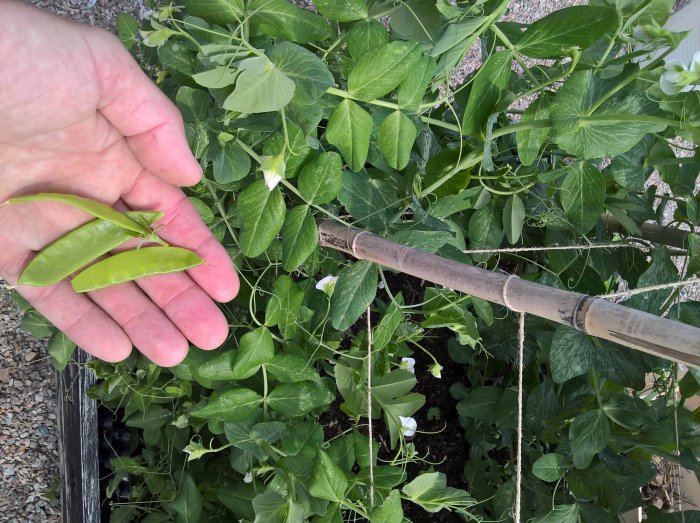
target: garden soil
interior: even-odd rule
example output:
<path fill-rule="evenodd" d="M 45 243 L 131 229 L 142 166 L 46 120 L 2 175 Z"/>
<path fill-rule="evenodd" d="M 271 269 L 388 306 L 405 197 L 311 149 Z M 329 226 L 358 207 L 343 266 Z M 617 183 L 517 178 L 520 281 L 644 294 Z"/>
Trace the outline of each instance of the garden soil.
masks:
<path fill-rule="evenodd" d="M 55 380 L 44 342 L 35 340 L 20 328 L 20 312 L 9 299 L 9 294 L 0 281 L 0 450 L 0 522 L 60 522 L 58 502 L 56 417 L 55 412 Z M 459 436 L 460 427 L 455 414 L 454 402 L 444 386 L 460 380 L 452 371 L 458 367 L 450 365 L 445 351 L 439 348 L 445 345 L 436 339 L 434 354 L 445 367 L 442 380 L 433 379 L 429 376 L 419 376 L 419 392 L 425 394 L 428 404 L 440 409 L 441 419 L 424 419 L 422 428 L 439 433 L 431 436 L 417 436 L 414 443 L 426 453 L 426 462 L 441 463 L 436 467 L 446 472 L 454 486 L 463 487 L 462 472 L 463 462 L 450 457 L 463 455 L 464 449 L 457 449 L 453 445 L 464 440 Z M 140 0 L 32 0 L 38 7 L 78 21 L 112 30 L 117 12 L 128 11 L 138 15 L 144 8 Z M 508 19 L 527 23 L 540 18 L 555 9 L 586 2 L 582 0 L 518 0 L 512 2 Z M 477 52 L 462 65 L 460 80 L 479 65 Z M 418 354 L 416 369 L 424 369 L 428 364 Z M 439 521 L 454 521 L 446 513 Z M 328 418 L 330 425 L 338 422 Z M 699 299 L 697 292 L 692 299 Z M 684 5 L 688 0 L 678 3 Z"/>

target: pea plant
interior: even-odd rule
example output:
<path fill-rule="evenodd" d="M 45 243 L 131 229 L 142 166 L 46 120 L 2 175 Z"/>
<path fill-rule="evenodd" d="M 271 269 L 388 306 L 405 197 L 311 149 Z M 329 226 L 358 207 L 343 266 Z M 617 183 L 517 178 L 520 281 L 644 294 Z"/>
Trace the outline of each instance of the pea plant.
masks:
<path fill-rule="evenodd" d="M 428 282 L 406 277 L 318 246 L 317 219 L 335 220 L 450 259 L 509 273 L 550 286 L 596 295 L 677 282 L 700 271 L 700 236 L 688 232 L 679 246 L 644 241 L 644 223 L 662 223 L 665 209 L 674 207 L 672 228 L 695 228 L 700 220 L 695 184 L 700 168 L 695 150 L 700 138 L 700 66 L 664 62 L 686 35 L 664 29 L 672 0 L 592 0 L 591 5 L 563 8 L 529 25 L 503 21 L 509 0 L 315 0 L 309 10 L 283 0 L 185 0 L 153 6 L 143 23 L 121 15 L 117 26 L 121 39 L 182 112 L 189 142 L 206 175 L 188 195 L 241 272 L 241 293 L 223 308 L 230 321 L 230 338 L 219 351 L 191 350 L 183 364 L 165 370 L 136 355 L 119 364 L 89 363 L 100 381 L 90 392 L 135 431 L 132 455 L 113 458 L 108 498 L 126 476 L 131 476 L 130 502 L 113 504 L 112 521 L 174 522 L 297 522 L 508 521 L 514 518 L 517 405 L 518 323 L 509 310 Z M 683 405 L 700 390 L 700 374 L 694 369 L 682 375 L 674 364 L 528 316 L 524 346 L 523 486 L 520 519 L 543 523 L 606 523 L 643 504 L 640 488 L 655 477 L 654 455 L 698 473 L 699 417 Z M 700 327 L 700 303 L 682 300 L 677 286 L 632 296 L 625 305 Z M 429 459 L 430 441 L 443 435 L 459 449 L 441 462 Z M 669 514 L 648 508 L 647 520 L 658 523 L 697 518 L 697 513 Z M 58 333 L 51 342 L 52 355 L 64 365 L 70 348 Z M 482 65 L 464 76 L 464 57 L 476 48 Z M 43 335 L 49 332 L 31 309 L 24 324 Z M 424 427 L 445 421 L 434 434 Z"/>

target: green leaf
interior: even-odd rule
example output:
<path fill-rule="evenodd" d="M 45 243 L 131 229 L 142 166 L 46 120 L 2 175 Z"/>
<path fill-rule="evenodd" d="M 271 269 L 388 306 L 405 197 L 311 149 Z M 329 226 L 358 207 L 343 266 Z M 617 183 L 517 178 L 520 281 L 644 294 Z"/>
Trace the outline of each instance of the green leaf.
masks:
<path fill-rule="evenodd" d="M 329 203 L 337 196 L 341 189 L 342 185 L 342 161 L 340 155 L 334 152 L 326 152 L 313 159 L 303 166 L 299 175 L 298 184 L 298 189 L 302 196 L 307 202 L 319 205 Z"/>
<path fill-rule="evenodd" d="M 315 462 L 311 481 L 309 484 L 309 493 L 313 496 L 322 499 L 337 503 L 342 503 L 345 499 L 345 493 L 348 487 L 348 481 L 344 473 L 325 452 L 319 451 Z"/>
<path fill-rule="evenodd" d="M 76 344 L 70 340 L 67 336 L 57 329 L 51 337 L 48 345 L 47 350 L 52 359 L 55 368 L 59 371 L 63 370 L 71 360 L 76 348 Z"/>
<path fill-rule="evenodd" d="M 579 414 L 574 420 L 571 426 L 569 434 L 570 444 L 573 457 L 574 466 L 579 469 L 583 469 L 589 466 L 594 456 L 606 447 L 611 437 L 611 430 L 609 421 L 605 413 L 602 409 L 596 409 Z"/>
<path fill-rule="evenodd" d="M 448 25 L 445 31 L 435 43 L 429 54 L 433 57 L 437 57 L 453 48 L 471 36 L 481 27 L 486 17 L 470 18 L 463 22 Z"/>
<path fill-rule="evenodd" d="M 284 383 L 295 383 L 303 381 L 316 381 L 320 379 L 318 373 L 311 362 L 309 362 L 298 356 L 280 353 L 275 355 L 271 362 L 265 363 L 265 369 L 278 381 Z"/>
<path fill-rule="evenodd" d="M 487 206 L 482 207 L 473 213 L 469 221 L 468 231 L 468 235 L 470 243 L 470 249 L 496 249 L 500 246 L 503 236 L 500 217 L 496 210 L 495 204 L 492 200 Z M 494 255 L 490 254 L 476 254 L 472 256 L 475 261 L 486 261 Z"/>
<path fill-rule="evenodd" d="M 352 58 L 356 60 L 369 51 L 382 46 L 388 43 L 389 37 L 387 29 L 382 23 L 375 20 L 364 20 L 356 23 L 348 33 L 346 39 L 348 52 Z"/>
<path fill-rule="evenodd" d="M 512 51 L 505 50 L 491 54 L 486 62 L 479 70 L 474 80 L 462 121 L 462 132 L 466 134 L 484 135 L 488 118 L 493 114 L 507 87 L 510 79 L 513 57 Z"/>
<path fill-rule="evenodd" d="M 406 485 L 402 489 L 410 501 L 417 504 L 429 513 L 435 513 L 445 508 L 457 506 L 464 508 L 474 505 L 477 502 L 464 490 L 447 487 L 447 479 L 445 474 L 436 472 L 422 474 Z"/>
<path fill-rule="evenodd" d="M 249 419 L 263 402 L 263 398 L 253 391 L 248 389 L 240 388 L 220 392 L 216 390 L 209 399 L 207 403 L 204 407 L 193 410 L 191 414 L 197 417 L 228 422 L 243 422 Z"/>
<path fill-rule="evenodd" d="M 391 29 L 394 37 L 402 40 L 417 41 L 426 44 L 432 43 L 433 35 L 437 34 L 441 28 L 442 24 L 440 13 L 436 7 L 435 2 L 422 0 L 403 0 L 399 3 L 394 3 L 398 8 L 391 13 L 390 19 Z M 371 10 L 370 14 L 376 16 L 377 4 L 372 6 L 375 12 Z"/>
<path fill-rule="evenodd" d="M 353 171 L 360 171 L 364 166 L 368 156 L 370 137 L 373 125 L 372 116 L 350 99 L 344 99 L 336 108 L 329 119 L 325 136 L 327 141 L 338 148 L 348 164 Z"/>
<path fill-rule="evenodd" d="M 401 503 L 401 497 L 398 490 L 392 490 L 388 496 L 386 497 L 381 505 L 373 510 L 371 516 L 371 521 L 374 523 L 402 523 L 404 516 L 403 509 Z"/>
<path fill-rule="evenodd" d="M 471 417 L 489 422 L 493 420 L 496 409 L 502 394 L 502 390 L 498 387 L 494 386 L 483 386 L 470 391 L 465 398 L 458 403 L 457 409 L 460 416 Z"/>
<path fill-rule="evenodd" d="M 119 38 L 126 47 L 130 49 L 137 43 L 137 39 L 139 32 L 139 24 L 135 17 L 127 13 L 118 13 L 116 19 L 116 28 Z"/>
<path fill-rule="evenodd" d="M 282 194 L 278 186 L 270 191 L 263 180 L 258 180 L 247 187 L 241 193 L 237 204 L 237 208 L 241 221 L 240 243 L 243 254 L 248 257 L 255 257 L 264 252 L 283 226 L 286 208 Z"/>
<path fill-rule="evenodd" d="M 552 482 L 561 479 L 568 469 L 568 463 L 565 457 L 560 454 L 552 453 L 540 457 L 533 465 L 532 473 L 538 478 L 544 481 Z"/>
<path fill-rule="evenodd" d="M 644 92 L 626 89 L 619 92 L 592 112 L 593 105 L 613 87 L 610 83 L 596 78 L 591 70 L 572 74 L 557 93 L 551 107 L 551 118 L 554 124 L 552 138 L 567 152 L 585 159 L 611 158 L 627 152 L 637 144 L 647 133 L 660 132 L 666 128 L 665 124 L 644 119 L 659 109 Z"/>
<path fill-rule="evenodd" d="M 220 184 L 229 184 L 244 178 L 249 174 L 251 166 L 251 160 L 249 155 L 234 141 L 228 141 L 222 145 L 217 141 L 213 141 L 210 147 L 209 156 L 212 161 L 214 179 Z"/>
<path fill-rule="evenodd" d="M 223 108 L 227 110 L 246 114 L 278 111 L 286 107 L 293 97 L 295 92 L 295 83 L 275 66 L 267 57 L 262 56 L 245 59 L 238 65 L 240 73 L 236 82 L 236 87 L 229 97 L 224 101 Z"/>
<path fill-rule="evenodd" d="M 222 25 L 239 22 L 243 19 L 245 10 L 243 0 L 182 0 L 189 14 L 193 16 L 199 17 L 210 22 Z"/>
<path fill-rule="evenodd" d="M 200 376 L 206 380 L 217 381 L 229 381 L 235 379 L 233 372 L 233 359 L 235 351 L 226 349 L 200 365 L 198 371 Z"/>
<path fill-rule="evenodd" d="M 336 330 L 345 331 L 365 312 L 374 299 L 377 289 L 377 266 L 370 261 L 362 260 L 344 268 L 339 275 L 331 301 L 330 315 L 332 324 Z"/>
<path fill-rule="evenodd" d="M 533 523 L 577 523 L 579 515 L 578 505 L 575 504 L 571 505 L 557 505 L 553 507 L 553 509 L 544 515 L 536 516 Z"/>
<path fill-rule="evenodd" d="M 660 247 L 655 252 L 653 256 L 652 263 L 649 267 L 640 277 L 636 286 L 641 288 L 653 285 L 673 283 L 679 280 L 678 268 L 674 264 L 667 247 Z M 627 306 L 657 315 L 659 314 L 663 305 L 674 292 L 674 289 L 662 289 L 657 291 L 645 292 L 644 294 L 632 296 L 626 303 Z"/>
<path fill-rule="evenodd" d="M 265 316 L 265 326 L 273 326 L 277 325 L 284 339 L 292 339 L 296 333 L 299 311 L 304 298 L 304 291 L 288 276 L 284 274 L 277 278 L 275 282 L 274 291 L 267 304 Z"/>
<path fill-rule="evenodd" d="M 372 342 L 373 350 L 380 350 L 386 346 L 390 341 L 399 325 L 405 320 L 402 312 L 397 303 L 402 304 L 403 300 L 401 294 L 396 296 L 396 301 L 392 300 L 377 326 L 373 328 Z"/>
<path fill-rule="evenodd" d="M 254 375 L 262 365 L 272 360 L 274 356 L 274 345 L 272 336 L 268 329 L 264 327 L 260 327 L 243 335 L 240 340 L 240 347 L 237 351 L 233 367 L 233 380 L 240 380 Z"/>
<path fill-rule="evenodd" d="M 387 162 L 392 168 L 400 170 L 404 169 L 409 162 L 411 150 L 418 134 L 417 130 L 410 118 L 409 118 L 398 109 L 386 117 L 378 129 L 377 140 L 377 145 L 384 156 Z"/>
<path fill-rule="evenodd" d="M 285 137 L 284 131 L 280 130 L 265 141 L 263 148 L 265 156 L 273 156 L 282 155 L 286 159 L 284 178 L 291 178 L 296 176 L 309 155 L 311 148 L 307 142 L 307 138 L 303 131 L 294 123 L 288 122 L 287 129 L 287 141 Z"/>
<path fill-rule="evenodd" d="M 198 84 L 206 88 L 217 89 L 226 87 L 234 84 L 238 75 L 238 71 L 228 66 L 222 66 L 192 75 L 193 80 Z"/>
<path fill-rule="evenodd" d="M 338 196 L 340 202 L 357 222 L 360 227 L 382 232 L 387 226 L 389 218 L 386 206 L 385 200 L 377 187 L 365 173 L 360 173 L 345 171 L 342 175 L 342 189 Z"/>
<path fill-rule="evenodd" d="M 334 84 L 334 79 L 326 64 L 313 53 L 302 47 L 289 42 L 281 42 L 275 45 L 269 55 L 270 61 L 283 73 L 296 84 L 295 99 L 305 104 L 312 103 L 323 95 L 327 89 Z"/>
<path fill-rule="evenodd" d="M 554 383 L 563 383 L 574 377 L 584 374 L 591 368 L 595 359 L 596 350 L 589 336 L 583 332 L 562 325 L 556 328 L 552 341 L 550 352 L 550 369 Z"/>
<path fill-rule="evenodd" d="M 504 208 L 503 217 L 503 225 L 507 239 L 511 245 L 517 243 L 520 238 L 526 216 L 526 213 L 524 205 L 521 199 L 517 194 L 513 194 L 508 199 Z"/>
<path fill-rule="evenodd" d="M 255 513 L 255 518 L 254 523 L 285 523 L 286 519 L 287 505 L 286 499 L 276 492 L 272 490 L 268 490 L 256 496 L 252 502 Z"/>
<path fill-rule="evenodd" d="M 179 523 L 189 523 L 199 521 L 202 514 L 202 497 L 198 490 L 196 485 L 189 473 L 182 474 L 182 480 L 176 497 L 170 504 L 170 508 L 175 512 Z"/>
<path fill-rule="evenodd" d="M 367 4 L 365 0 L 315 0 L 314 4 L 319 12 L 326 18 L 340 22 L 350 22 L 367 18 L 368 14 Z"/>
<path fill-rule="evenodd" d="M 181 112 L 185 123 L 185 130 L 189 144 L 196 158 L 201 158 L 204 154 L 209 143 L 208 133 L 204 123 L 212 105 L 212 100 L 208 93 L 202 90 L 183 86 L 178 91 L 176 97 L 177 105 Z"/>
<path fill-rule="evenodd" d="M 294 208 L 287 213 L 281 232 L 282 240 L 282 264 L 284 269 L 289 272 L 293 272 L 306 261 L 314 251 L 318 243 L 318 231 L 314 217 L 310 214 L 310 209 L 308 205 L 302 205 Z"/>
<path fill-rule="evenodd" d="M 168 421 L 172 419 L 172 412 L 158 405 L 152 405 L 144 412 L 138 412 L 126 419 L 126 426 L 138 428 L 145 430 L 157 430 L 164 426 Z"/>
<path fill-rule="evenodd" d="M 322 17 L 302 8 L 293 5 L 285 0 L 250 0 L 248 7 L 248 12 L 251 16 L 251 22 L 256 31 L 272 36 L 292 41 L 301 44 L 323 40 L 330 37 L 330 28 L 328 24 Z"/>
<path fill-rule="evenodd" d="M 560 188 L 560 198 L 566 216 L 580 234 L 588 233 L 595 224 L 603 211 L 606 192 L 606 186 L 603 174 L 592 164 L 585 162 L 580 162 L 570 168 Z"/>
<path fill-rule="evenodd" d="M 316 408 L 329 405 L 335 399 L 335 395 L 330 393 L 321 381 L 312 382 L 308 381 L 303 382 L 289 383 L 281 384 L 274 388 L 267 397 L 266 401 L 270 408 L 282 417 L 289 418 L 301 416 Z"/>
<path fill-rule="evenodd" d="M 437 65 L 433 58 L 426 56 L 421 56 L 417 62 L 411 67 L 406 78 L 400 85 L 397 94 L 397 100 L 400 107 L 406 109 L 417 111 L 430 84 L 436 71 Z"/>
<path fill-rule="evenodd" d="M 516 46 L 517 50 L 521 53 L 532 58 L 545 59 L 553 59 L 568 56 L 571 48 L 587 49 L 604 36 L 612 34 L 616 29 L 618 22 L 618 16 L 614 8 L 595 6 L 573 6 L 555 11 L 531 24 L 522 36 Z"/>
<path fill-rule="evenodd" d="M 551 128 L 547 128 L 531 129 L 520 132 L 516 134 L 516 141 L 519 156 L 523 165 L 528 166 L 532 165 L 539 157 L 541 148 L 547 141 Z M 528 106 L 521 118 L 520 122 L 524 123 L 532 121 L 545 120 L 549 118 L 550 114 L 550 98 L 542 94 Z"/>
<path fill-rule="evenodd" d="M 351 96 L 363 101 L 371 101 L 389 93 L 405 80 L 410 69 L 420 57 L 419 47 L 417 43 L 396 41 L 370 50 L 359 58 L 348 77 L 348 91 Z"/>

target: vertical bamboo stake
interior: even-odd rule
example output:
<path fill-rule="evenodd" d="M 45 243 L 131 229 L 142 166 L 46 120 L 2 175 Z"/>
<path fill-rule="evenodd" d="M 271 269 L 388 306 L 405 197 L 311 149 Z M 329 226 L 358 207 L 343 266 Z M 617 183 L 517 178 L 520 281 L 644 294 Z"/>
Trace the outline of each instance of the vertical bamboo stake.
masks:
<path fill-rule="evenodd" d="M 389 241 L 366 231 L 350 228 L 336 222 L 324 221 L 319 226 L 321 246 L 332 248 L 429 281 L 520 311 L 560 323 L 610 341 L 674 361 L 700 368 L 700 329 L 610 302 L 604 299 L 552 288 L 506 275 L 463 264 Z"/>

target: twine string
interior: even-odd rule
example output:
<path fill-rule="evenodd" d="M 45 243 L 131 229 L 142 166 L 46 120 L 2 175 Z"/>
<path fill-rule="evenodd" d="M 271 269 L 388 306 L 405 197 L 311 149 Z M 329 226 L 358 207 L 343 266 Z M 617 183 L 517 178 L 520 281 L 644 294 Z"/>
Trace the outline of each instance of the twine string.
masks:
<path fill-rule="evenodd" d="M 375 496 L 373 452 L 373 432 L 372 409 L 372 337 L 371 310 L 368 306 L 367 313 L 367 373 L 368 405 L 367 409 L 368 421 L 368 432 L 369 440 L 368 444 L 369 456 L 369 471 L 370 487 L 369 491 L 370 499 L 370 508 L 374 508 L 375 504 Z"/>

